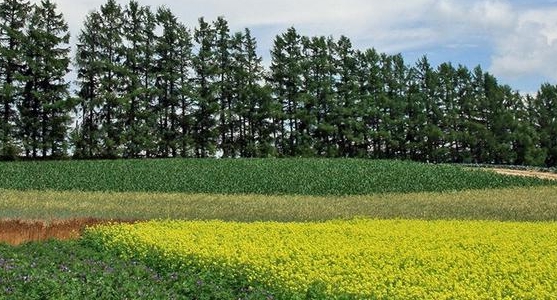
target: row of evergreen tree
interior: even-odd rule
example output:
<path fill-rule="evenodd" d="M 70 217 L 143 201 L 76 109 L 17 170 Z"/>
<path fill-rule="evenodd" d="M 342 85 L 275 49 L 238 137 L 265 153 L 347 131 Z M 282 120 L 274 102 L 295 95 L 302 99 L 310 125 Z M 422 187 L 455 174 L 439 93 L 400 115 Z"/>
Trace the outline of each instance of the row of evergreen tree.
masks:
<path fill-rule="evenodd" d="M 265 69 L 256 49 L 256 42 L 249 29 L 233 33 L 223 17 L 207 23 L 202 17 L 194 30 L 189 30 L 168 8 L 162 7 L 155 10 L 132 1 L 123 6 L 112 0 L 88 15 L 79 34 L 74 63 L 77 79 L 74 94 L 65 79 L 69 72 L 70 54 L 68 26 L 51 0 L 33 6 L 25 0 L 5 0 L 0 5 L 0 157 L 4 159 L 23 158 L 62 158 L 70 155 L 77 158 L 206 157 L 284 157 L 305 156 L 391 158 L 435 162 L 467 162 L 556 166 L 557 159 L 557 85 L 543 84 L 536 96 L 523 96 L 478 67 L 472 70 L 446 62 L 433 68 L 425 56 L 412 66 L 406 65 L 402 56 L 379 53 L 373 49 L 355 50 L 347 37 L 302 36 L 293 27 L 276 37 L 271 53 L 271 66 Z"/>
<path fill-rule="evenodd" d="M 68 147 L 67 133 L 72 106 L 65 77 L 69 73 L 70 55 L 68 27 L 61 14 L 57 12 L 55 4 L 50 1 L 44 1 L 37 5 L 31 5 L 27 2 L 6 0 L 0 3 L 0 107 L 1 111 L 0 124 L 0 158 L 8 159 L 23 155 L 27 157 L 48 156 L 60 157 L 66 155 Z"/>

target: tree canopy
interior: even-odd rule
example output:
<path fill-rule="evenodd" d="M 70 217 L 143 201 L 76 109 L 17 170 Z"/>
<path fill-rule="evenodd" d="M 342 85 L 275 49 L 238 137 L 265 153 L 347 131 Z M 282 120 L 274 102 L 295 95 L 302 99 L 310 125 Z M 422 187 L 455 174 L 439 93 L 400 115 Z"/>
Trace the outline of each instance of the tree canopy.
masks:
<path fill-rule="evenodd" d="M 544 83 L 536 95 L 523 96 L 478 66 L 472 70 L 447 62 L 433 67 L 425 55 L 411 66 L 400 54 L 390 55 L 371 49 L 355 49 L 348 37 L 305 36 L 292 26 L 274 38 L 269 67 L 265 67 L 257 51 L 257 43 L 249 28 L 233 33 L 226 19 L 206 20 L 202 17 L 192 29 L 182 24 L 169 8 L 161 7 L 154 9 L 132 1 L 123 6 L 114 0 L 109 0 L 97 10 L 88 14 L 77 37 L 75 57 L 70 57 L 69 30 L 64 18 L 51 0 L 43 0 L 36 5 L 22 0 L 5 0 L 0 5 L 0 159 L 98 158 L 207 157 L 353 157 L 387 159 L 407 159 L 427 162 L 482 163 L 557 166 L 557 85 Z M 72 89 L 66 80 L 72 66 L 77 77 Z"/>

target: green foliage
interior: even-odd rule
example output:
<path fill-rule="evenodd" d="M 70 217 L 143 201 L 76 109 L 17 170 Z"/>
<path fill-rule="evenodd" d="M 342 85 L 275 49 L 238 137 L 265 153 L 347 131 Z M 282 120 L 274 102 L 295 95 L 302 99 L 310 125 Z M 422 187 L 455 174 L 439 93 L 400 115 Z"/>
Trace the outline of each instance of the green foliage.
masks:
<path fill-rule="evenodd" d="M 31 7 L 29 1 L 17 0 L 9 0 L 0 2 L 0 159 L 13 160 L 19 155 L 19 148 L 17 145 L 17 132 L 16 123 L 18 120 L 17 109 L 21 96 L 23 70 L 22 66 L 25 59 L 23 50 L 25 46 L 25 27 Z"/>
<path fill-rule="evenodd" d="M 39 152 L 41 157 L 49 157 L 61 158 L 66 155 L 68 146 L 67 133 L 71 118 L 69 113 L 73 106 L 69 98 L 68 85 L 63 78 L 67 75 L 70 61 L 69 36 L 68 26 L 64 20 L 62 14 L 57 13 L 57 5 L 49 0 L 43 0 L 40 4 L 34 6 L 27 28 L 24 49 L 25 57 L 23 98 L 18 107 L 20 118 L 17 123 L 19 131 L 19 137 L 23 144 L 26 157 L 38 158 Z"/>
<path fill-rule="evenodd" d="M 267 296 L 266 292 L 249 286 L 240 279 L 225 279 L 217 274 L 203 273 L 192 270 L 155 269 L 151 266 L 139 261 L 124 260 L 108 252 L 100 252 L 86 242 L 76 241 L 66 242 L 51 241 L 42 243 L 30 243 L 16 247 L 0 244 L 0 299 L 197 299 L 261 299 Z"/>
<path fill-rule="evenodd" d="M 186 77 L 189 63 L 186 59 L 191 56 L 191 38 L 187 30 L 177 19 L 168 8 L 160 8 L 156 15 L 157 21 L 162 30 L 161 36 L 157 37 L 156 52 L 156 66 L 155 70 L 157 94 L 156 103 L 152 113 L 157 121 L 156 134 L 157 151 L 161 157 L 178 156 L 179 151 L 183 155 L 188 151 L 183 142 L 188 138 L 188 128 L 179 125 L 183 123 L 188 124 L 191 108 L 185 103 L 186 93 L 191 89 Z"/>
<path fill-rule="evenodd" d="M 125 118 L 124 139 L 125 148 L 123 158 L 135 158 L 140 157 L 142 151 L 152 151 L 155 147 L 156 140 L 153 138 L 155 129 L 153 124 L 156 117 L 151 107 L 151 100 L 157 92 L 152 87 L 155 77 L 154 71 L 155 67 L 156 22 L 155 14 L 147 7 L 140 6 L 137 2 L 131 0 L 124 10 L 124 36 L 128 43 L 125 52 L 124 72 L 127 78 L 127 84 L 124 103 Z"/>
<path fill-rule="evenodd" d="M 284 33 L 276 37 L 274 42 L 274 46 L 271 52 L 272 61 L 270 68 L 270 75 L 269 82 L 273 89 L 274 101 L 278 104 L 274 107 L 278 110 L 273 112 L 275 127 L 278 132 L 275 139 L 275 144 L 278 153 L 282 156 L 297 156 L 296 146 L 299 142 L 298 138 L 300 122 L 299 107 L 300 98 L 303 97 L 301 90 L 302 57 L 300 44 L 301 38 L 295 28 L 291 27 Z"/>
<path fill-rule="evenodd" d="M 71 155 L 77 158 L 210 157 L 336 157 L 398 159 L 438 163 L 488 163 L 554 166 L 557 162 L 554 104 L 557 95 L 553 86 L 545 83 L 536 97 L 524 97 L 478 67 L 471 70 L 462 65 L 454 66 L 449 62 L 432 67 L 425 56 L 409 66 L 400 54 L 389 55 L 370 49 L 356 50 L 348 37 L 304 36 L 292 27 L 276 37 L 271 50 L 270 66 L 266 71 L 256 49 L 257 43 L 247 28 L 240 32 L 232 32 L 226 19 L 220 17 L 211 22 L 201 18 L 196 29 L 188 29 L 166 6 L 155 9 L 132 0 L 125 7 L 113 0 L 109 0 L 97 10 L 88 14 L 77 39 L 76 63 L 78 88 L 74 99 L 68 96 L 68 87 L 63 79 L 68 66 L 67 52 L 67 27 L 61 15 L 55 13 L 55 5 L 46 0 L 35 6 L 20 0 L 4 1 L 0 10 L 0 159 L 63 157 Z M 75 129 L 68 134 L 70 121 L 75 121 Z M 71 120 L 69 113 L 73 109 L 75 118 Z"/>
<path fill-rule="evenodd" d="M 18 159 L 21 150 L 16 144 L 15 146 L 9 137 L 8 139 L 4 139 L 0 145 L 0 160 L 5 161 L 12 161 Z"/>
<path fill-rule="evenodd" d="M 194 121 L 192 138 L 194 143 L 195 152 L 195 156 L 203 158 L 212 156 L 216 153 L 217 135 L 218 135 L 215 116 L 219 109 L 219 104 L 217 100 L 217 92 L 218 86 L 214 84 L 219 72 L 217 57 L 214 46 L 217 36 L 216 29 L 210 24 L 200 17 L 198 26 L 194 33 L 194 41 L 199 45 L 199 50 L 192 60 L 192 64 L 196 75 L 193 79 L 194 88 L 192 97 L 196 100 L 196 108 L 193 114 Z"/>
<path fill-rule="evenodd" d="M 79 158 L 84 157 L 92 158 L 100 154 L 100 132 L 98 122 L 99 117 L 98 112 L 99 108 L 103 103 L 98 94 L 99 84 L 98 75 L 101 71 L 101 67 L 99 63 L 100 57 L 96 50 L 97 46 L 97 41 L 101 37 L 97 30 L 101 25 L 101 16 L 97 13 L 92 13 L 87 16 L 84 22 L 83 28 L 78 36 L 78 42 L 76 55 L 77 77 L 77 84 L 79 89 L 77 93 L 78 104 L 75 108 L 79 117 L 79 122 L 77 127 L 72 133 L 72 143 L 74 146 L 74 156 Z"/>
<path fill-rule="evenodd" d="M 552 183 L 537 179 L 498 175 L 490 172 L 466 170 L 455 166 L 443 165 L 435 165 L 398 161 L 345 159 L 231 159 L 227 160 L 201 159 L 168 159 L 163 160 L 66 161 L 52 162 L 17 162 L 0 164 L 0 188 L 8 189 L 29 190 L 132 191 L 237 194 L 289 194 L 312 195 L 359 195 L 377 193 L 435 191 L 450 191 L 518 186 L 534 186 Z"/>
<path fill-rule="evenodd" d="M 551 166 L 557 165 L 557 85 L 543 84 L 536 98 L 534 101 L 532 119 L 533 123 L 539 134 L 541 148 L 546 150 L 546 165 Z"/>

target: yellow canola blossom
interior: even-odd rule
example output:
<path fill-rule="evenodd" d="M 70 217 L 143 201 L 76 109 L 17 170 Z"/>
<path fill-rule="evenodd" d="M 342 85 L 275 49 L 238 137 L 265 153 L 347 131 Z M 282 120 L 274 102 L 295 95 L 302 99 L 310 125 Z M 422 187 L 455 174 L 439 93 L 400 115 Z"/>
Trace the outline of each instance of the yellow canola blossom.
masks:
<path fill-rule="evenodd" d="M 86 237 L 99 241 L 106 247 L 135 258 L 149 258 L 155 253 L 162 260 L 184 267 L 193 265 L 220 272 L 229 276 L 240 274 L 253 281 L 294 294 L 302 295 L 312 286 L 319 284 L 328 298 L 351 296 L 356 298 L 409 299 L 552 299 L 557 296 L 557 223 L 524 223 L 477 221 L 444 221 L 376 220 L 357 219 L 348 221 L 331 221 L 319 223 L 240 223 L 216 221 L 153 221 L 129 225 L 100 226 L 88 230 Z"/>

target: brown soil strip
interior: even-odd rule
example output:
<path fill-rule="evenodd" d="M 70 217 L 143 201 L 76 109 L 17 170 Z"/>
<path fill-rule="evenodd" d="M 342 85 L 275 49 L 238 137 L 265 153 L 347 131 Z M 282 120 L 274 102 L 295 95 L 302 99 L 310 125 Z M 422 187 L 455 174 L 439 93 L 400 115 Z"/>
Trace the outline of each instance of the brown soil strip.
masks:
<path fill-rule="evenodd" d="M 491 169 L 491 168 L 487 170 L 490 170 L 500 174 L 516 176 L 533 177 L 544 179 L 555 180 L 557 180 L 557 174 L 553 173 L 535 171 L 517 170 L 507 169 L 495 168 Z"/>
<path fill-rule="evenodd" d="M 51 239 L 66 240 L 79 238 L 84 229 L 88 226 L 111 223 L 132 223 L 136 221 L 124 220 L 104 220 L 92 218 L 80 218 L 82 219 L 58 220 L 49 222 L 39 221 L 13 220 L 0 220 L 0 243 L 6 243 L 12 245 L 17 245 L 32 241 L 43 241 Z"/>

